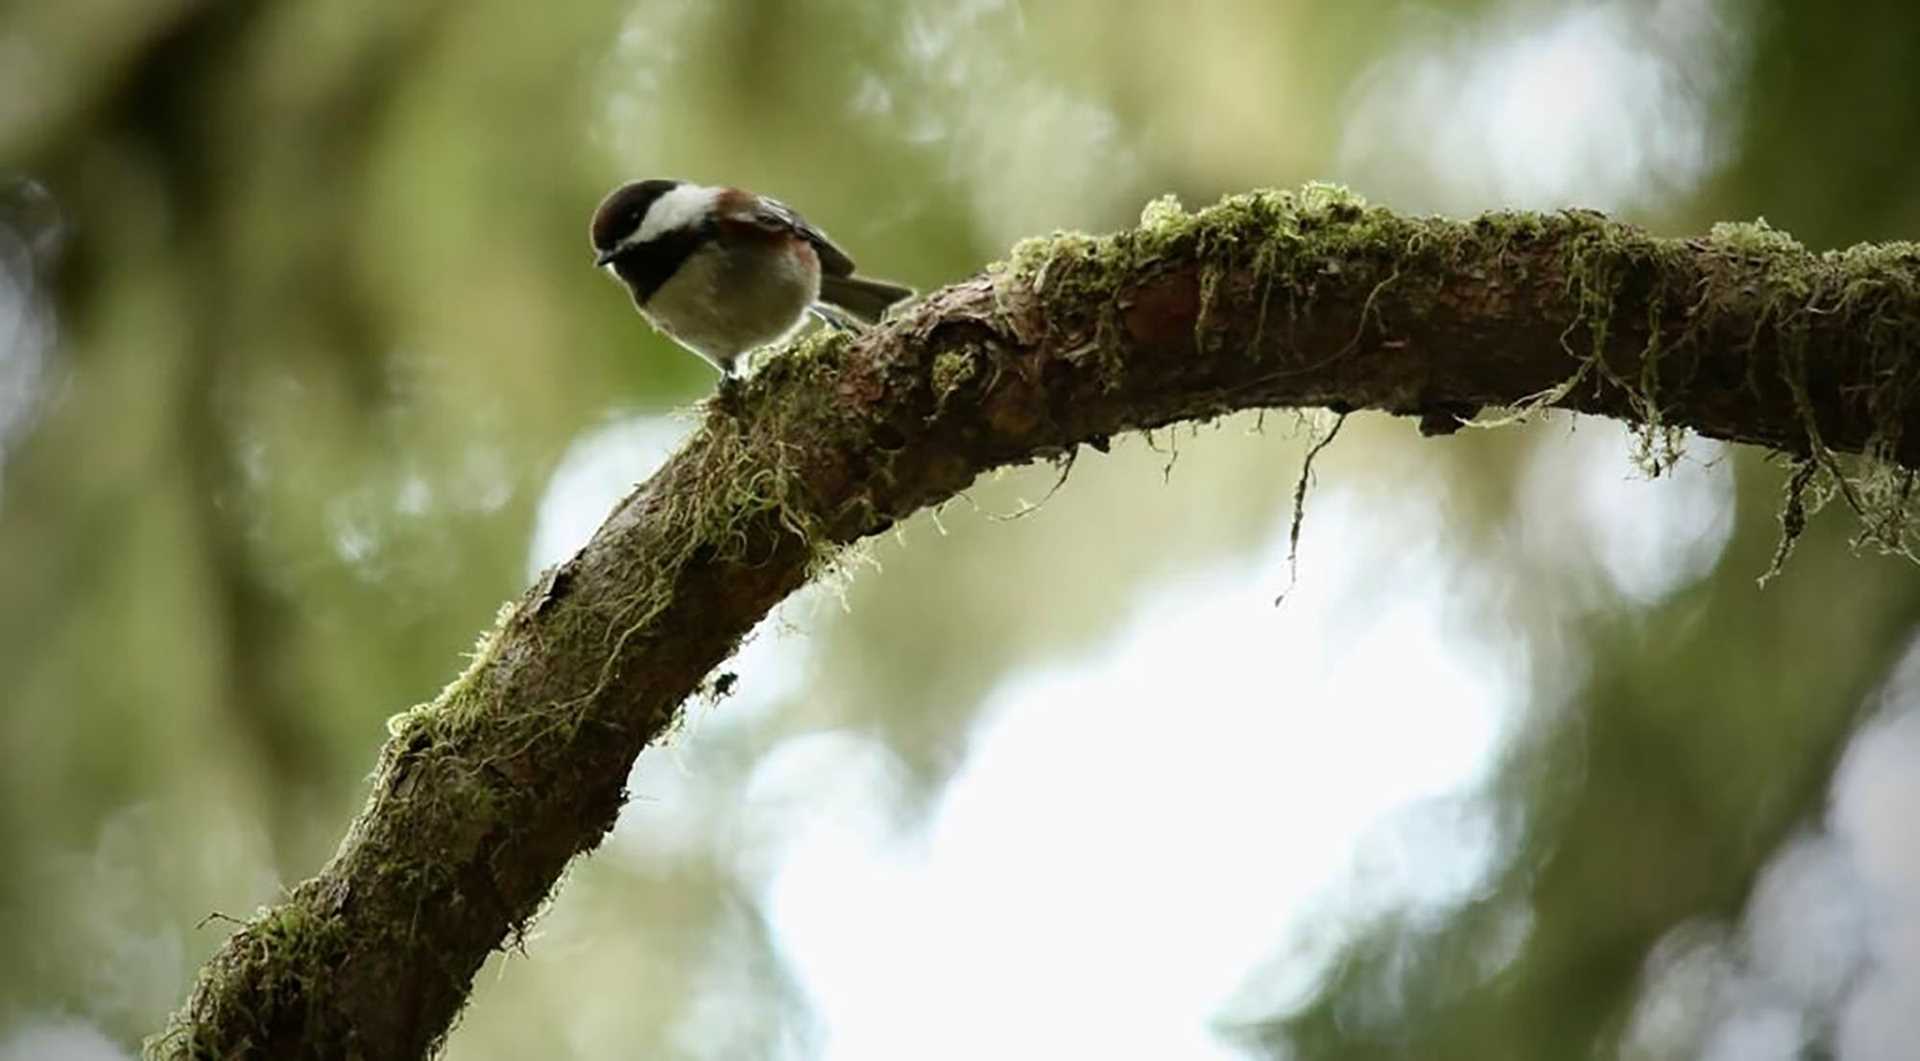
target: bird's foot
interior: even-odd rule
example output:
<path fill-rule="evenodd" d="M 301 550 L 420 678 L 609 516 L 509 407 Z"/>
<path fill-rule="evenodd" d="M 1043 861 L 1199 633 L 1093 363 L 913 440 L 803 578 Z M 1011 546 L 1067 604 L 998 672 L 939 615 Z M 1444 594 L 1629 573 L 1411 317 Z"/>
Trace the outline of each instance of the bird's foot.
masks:
<path fill-rule="evenodd" d="M 739 409 L 744 395 L 745 387 L 742 377 L 726 371 L 721 377 L 714 393 L 709 400 L 709 407 L 730 414 L 736 413 Z"/>

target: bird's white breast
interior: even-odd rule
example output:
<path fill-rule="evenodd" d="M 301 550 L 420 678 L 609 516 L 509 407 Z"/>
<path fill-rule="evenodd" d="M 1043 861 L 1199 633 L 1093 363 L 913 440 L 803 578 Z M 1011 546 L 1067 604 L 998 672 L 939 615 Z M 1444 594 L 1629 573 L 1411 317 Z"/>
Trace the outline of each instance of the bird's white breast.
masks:
<path fill-rule="evenodd" d="M 819 297 L 819 274 L 809 249 L 796 253 L 773 251 L 763 244 L 732 248 L 716 243 L 695 251 L 647 301 L 642 309 L 657 327 L 726 372 L 742 353 L 784 339 L 803 322 L 806 311 Z"/>

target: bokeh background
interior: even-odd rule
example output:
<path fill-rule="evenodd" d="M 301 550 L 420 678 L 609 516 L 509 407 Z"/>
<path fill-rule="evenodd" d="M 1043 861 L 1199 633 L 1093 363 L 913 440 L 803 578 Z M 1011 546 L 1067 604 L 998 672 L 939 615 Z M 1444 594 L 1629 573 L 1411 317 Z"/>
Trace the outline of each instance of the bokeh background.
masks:
<path fill-rule="evenodd" d="M 571 549 L 689 430 L 711 372 L 651 334 L 589 260 L 584 223 L 599 195 L 622 178 L 663 175 L 739 183 L 797 203 L 873 272 L 929 288 L 970 274 L 1025 234 L 1126 226 L 1146 201 L 1333 179 L 1404 211 L 1596 206 L 1675 235 L 1761 214 L 1817 249 L 1920 234 L 1920 7 L 1894 0 L 1831 7 L 1752 0 L 1364 3 L 1257 0 L 582 0 L 575 2 L 16 0 L 0 8 L 0 754 L 0 1059 L 123 1059 L 159 1024 L 232 924 L 320 866 L 358 805 L 388 716 L 434 694 L 498 604 Z M 849 583 L 803 592 L 730 663 L 739 687 L 642 758 L 615 834 L 573 870 L 523 948 L 494 959 L 446 1050 L 451 1058 L 1743 1058 L 1909 1059 L 1920 1036 L 1920 571 L 1850 550 L 1844 514 L 1820 518 L 1783 575 L 1761 591 L 1784 471 L 1764 455 L 1696 440 L 1670 476 L 1642 481 L 1619 425 L 1566 417 L 1424 441 L 1407 422 L 1357 415 L 1319 462 L 1294 584 L 1286 557 L 1291 493 L 1305 448 L 1329 422 L 1282 411 L 1126 440 L 1081 460 L 1056 496 L 1050 467 L 1001 476 L 874 544 Z"/>

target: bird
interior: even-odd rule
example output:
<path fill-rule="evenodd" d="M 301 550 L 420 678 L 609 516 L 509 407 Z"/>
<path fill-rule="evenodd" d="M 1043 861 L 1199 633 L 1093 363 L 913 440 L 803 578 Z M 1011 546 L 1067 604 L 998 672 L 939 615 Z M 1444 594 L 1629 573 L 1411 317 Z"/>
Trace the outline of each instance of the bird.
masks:
<path fill-rule="evenodd" d="M 593 214 L 590 231 L 595 263 L 626 286 L 638 311 L 658 330 L 720 371 L 723 387 L 734 381 L 746 353 L 782 340 L 797 331 L 810 312 L 836 328 L 856 329 L 880 322 L 888 308 L 914 295 L 912 288 L 854 274 L 854 261 L 826 235 L 784 202 L 731 186 L 707 186 L 676 179 L 647 179 L 624 183 L 605 196 Z"/>

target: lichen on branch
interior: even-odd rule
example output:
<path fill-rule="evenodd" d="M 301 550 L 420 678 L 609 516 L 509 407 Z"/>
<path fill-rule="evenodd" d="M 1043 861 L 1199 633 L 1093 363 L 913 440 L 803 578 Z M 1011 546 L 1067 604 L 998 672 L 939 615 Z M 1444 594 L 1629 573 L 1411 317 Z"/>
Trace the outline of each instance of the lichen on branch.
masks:
<path fill-rule="evenodd" d="M 1192 213 L 1159 199 L 1135 228 L 1102 237 L 1067 232 L 1021 243 L 1008 258 L 856 339 L 822 332 L 773 357 L 733 400 L 713 405 L 687 445 L 620 505 L 587 545 L 504 609 L 465 670 L 434 699 L 395 718 L 364 808 L 323 870 L 234 934 L 208 964 L 186 1005 L 148 1051 L 158 1057 L 419 1057 L 442 1040 L 486 955 L 517 938 L 573 858 L 595 847 L 618 813 L 633 760 L 767 611 L 861 539 L 955 495 L 986 470 L 1103 447 L 1113 435 L 1262 407 L 1374 410 L 1419 417 L 1424 432 L 1445 433 L 1482 410 L 1572 409 L 1638 425 L 1649 470 L 1664 468 L 1682 431 L 1769 447 L 1797 463 L 1786 504 L 1787 541 L 1821 499 L 1840 495 L 1861 515 L 1861 541 L 1913 556 L 1912 477 L 1919 464 L 1920 248 L 1889 243 L 1816 256 L 1762 223 L 1717 227 L 1702 239 L 1661 239 L 1589 212 L 1492 213 L 1470 221 L 1401 216 L 1327 184 L 1296 192 L 1256 191 Z"/>

